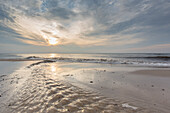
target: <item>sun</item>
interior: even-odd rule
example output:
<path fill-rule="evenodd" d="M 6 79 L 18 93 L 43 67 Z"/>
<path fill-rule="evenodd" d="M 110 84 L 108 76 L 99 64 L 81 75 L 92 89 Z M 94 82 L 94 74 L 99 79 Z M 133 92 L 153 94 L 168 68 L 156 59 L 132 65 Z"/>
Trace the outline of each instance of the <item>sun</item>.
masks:
<path fill-rule="evenodd" d="M 57 38 L 50 37 L 49 39 L 48 37 L 48 42 L 50 45 L 54 45 L 58 44 L 58 42 Z"/>
<path fill-rule="evenodd" d="M 43 38 L 45 39 L 49 46 L 50 45 L 57 45 L 59 43 L 58 39 L 50 36 L 48 36 L 44 34 L 42 34 Z"/>

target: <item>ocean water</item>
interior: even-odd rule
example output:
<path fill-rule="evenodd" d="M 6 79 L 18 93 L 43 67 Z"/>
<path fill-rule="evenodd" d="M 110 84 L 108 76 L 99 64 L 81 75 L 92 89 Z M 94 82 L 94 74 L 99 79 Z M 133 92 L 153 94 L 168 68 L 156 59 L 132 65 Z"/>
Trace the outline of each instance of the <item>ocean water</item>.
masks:
<path fill-rule="evenodd" d="M 110 64 L 123 64 L 139 66 L 155 66 L 170 67 L 170 53 L 109 53 L 83 54 L 69 54 L 57 53 L 39 54 L 4 54 L 0 53 L 0 59 L 19 59 L 24 60 L 22 59 L 37 60 L 48 60 L 56 62 L 69 62 L 88 63 L 93 63 Z"/>

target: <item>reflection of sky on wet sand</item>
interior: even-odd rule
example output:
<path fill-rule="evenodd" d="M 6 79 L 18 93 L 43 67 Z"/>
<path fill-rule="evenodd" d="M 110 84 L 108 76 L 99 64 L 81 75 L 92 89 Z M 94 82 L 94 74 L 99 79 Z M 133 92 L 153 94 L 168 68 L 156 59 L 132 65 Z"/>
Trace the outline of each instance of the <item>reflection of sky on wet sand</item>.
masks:
<path fill-rule="evenodd" d="M 151 99 L 152 97 L 153 101 L 149 103 L 152 104 L 156 102 L 160 105 L 158 105 L 160 108 L 162 103 L 167 103 L 166 107 L 168 105 L 169 101 L 164 101 L 169 97 L 167 92 L 169 92 L 168 88 L 166 84 L 169 84 L 167 78 L 164 79 L 160 77 L 162 79 L 158 79 L 158 77 L 149 76 L 146 78 L 145 76 L 133 75 L 128 73 L 130 72 L 142 69 L 146 69 L 148 68 L 140 67 L 142 68 L 136 67 L 120 67 L 117 65 L 107 65 L 93 64 L 87 63 L 89 64 L 81 63 L 52 63 L 48 65 L 50 66 L 49 70 L 51 71 L 50 77 L 52 74 L 54 78 L 66 81 L 71 83 L 76 86 L 84 88 L 91 89 L 95 91 L 97 90 L 98 91 L 102 94 L 106 95 L 110 97 L 118 98 L 125 100 L 130 101 L 133 96 L 134 100 L 134 103 L 140 103 L 142 101 L 147 101 L 147 99 Z M 165 88 L 167 90 L 166 92 L 160 91 L 161 87 Z M 158 87 L 151 87 L 153 84 Z M 165 81 L 164 85 L 161 81 Z M 135 99 L 138 99 L 138 102 L 135 101 Z M 163 93 L 164 95 L 161 94 Z"/>
<path fill-rule="evenodd" d="M 56 67 L 53 65 L 51 65 L 51 70 L 52 72 L 56 72 Z"/>
<path fill-rule="evenodd" d="M 62 79 L 62 75 L 65 75 L 69 73 L 74 69 L 70 67 L 65 67 L 66 63 L 50 63 L 45 66 L 42 66 L 42 69 L 48 70 L 48 74 L 52 77 L 57 79 L 61 77 Z"/>
<path fill-rule="evenodd" d="M 121 103 L 107 98 L 103 98 L 102 96 L 96 94 L 73 86 L 67 82 L 62 81 L 53 77 L 53 72 L 61 71 L 61 67 L 63 67 L 63 74 L 68 68 L 63 66 L 68 64 L 67 63 L 63 64 L 61 63 L 46 63 L 44 64 L 40 64 L 27 69 L 32 73 L 29 73 L 29 78 L 24 83 L 24 84 L 15 98 L 10 102 L 10 106 L 7 107 L 12 109 L 13 112 L 40 112 L 49 113 L 56 112 L 54 113 L 67 112 L 71 113 L 75 112 L 76 113 L 81 112 L 88 113 L 92 112 L 93 113 L 97 111 L 97 112 L 101 112 L 105 110 L 109 110 L 111 111 L 115 109 L 115 108 L 124 110 L 126 108 L 122 108 Z M 21 76 L 26 75 L 21 73 L 20 73 Z M 60 78 L 61 77 L 57 75 L 56 77 Z M 114 104 L 116 103 L 116 107 Z M 117 106 L 119 104 L 120 106 Z"/>
<path fill-rule="evenodd" d="M 20 69 L 22 67 L 32 64 L 34 61 L 25 62 L 27 61 L 23 62 L 18 62 L 4 61 L 6 62 L 2 61 L 0 63 L 0 75 L 3 74 L 10 74 L 16 70 Z"/>
<path fill-rule="evenodd" d="M 69 89 L 65 89 L 63 88 L 68 88 L 58 83 L 58 81 L 65 81 L 66 83 L 70 83 L 76 86 L 83 88 L 88 88 L 88 87 L 94 91 L 98 90 L 102 95 L 104 95 L 115 98 L 119 98 L 123 100 L 132 101 L 135 103 L 135 98 L 139 100 L 138 103 L 142 102 L 140 100 L 145 101 L 145 99 L 152 99 L 154 100 L 148 104 L 154 104 L 152 103 L 157 102 L 163 105 L 166 104 L 165 107 L 169 105 L 169 90 L 166 84 L 170 84 L 168 78 L 163 78 L 165 79 L 152 76 L 148 76 L 148 77 L 128 74 L 129 71 L 133 71 L 139 69 L 145 69 L 142 67 L 143 68 L 137 67 L 122 67 L 124 66 L 119 67 L 119 65 L 110 65 L 106 64 L 99 65 L 101 64 L 85 63 L 71 63 L 56 62 L 52 63 L 42 63 L 38 65 L 36 65 L 30 68 L 27 68 L 28 72 L 24 69 L 17 73 L 17 77 L 21 76 L 21 77 L 25 78 L 29 76 L 33 77 L 31 81 L 34 83 L 37 82 L 37 84 L 42 84 L 41 88 L 41 92 L 47 86 L 51 88 L 52 89 L 42 92 L 42 96 L 44 92 L 46 92 L 50 94 L 58 94 L 56 97 L 52 95 L 50 99 L 62 97 L 61 93 L 64 91 L 67 92 Z M 163 86 L 164 89 L 165 87 L 165 91 L 160 91 Z M 23 79 L 20 79 L 19 83 L 22 83 Z M 164 81 L 164 83 L 158 84 L 160 81 Z M 28 86 L 31 90 L 35 88 Z M 40 88 L 35 85 L 32 85 L 36 88 Z M 52 82 L 51 86 L 48 84 Z M 17 84 L 17 86 L 22 86 L 19 84 Z M 155 87 L 151 87 L 151 85 L 154 85 Z M 62 90 L 60 94 L 60 89 L 63 89 Z M 37 80 L 33 79 L 37 77 Z M 14 87 L 10 88 L 14 90 Z M 66 109 L 62 109 L 63 112 Z M 132 95 L 134 99 L 131 98 Z M 157 87 L 161 86 L 162 84 L 162 87 Z M 161 99 L 159 98 L 157 97 L 161 97 Z M 45 86 L 43 86 L 44 83 Z M 24 91 L 27 92 L 27 90 Z M 161 94 L 164 93 L 164 95 Z M 9 83 L 10 85 L 10 80 Z M 89 82 L 92 81 L 94 82 Z"/>

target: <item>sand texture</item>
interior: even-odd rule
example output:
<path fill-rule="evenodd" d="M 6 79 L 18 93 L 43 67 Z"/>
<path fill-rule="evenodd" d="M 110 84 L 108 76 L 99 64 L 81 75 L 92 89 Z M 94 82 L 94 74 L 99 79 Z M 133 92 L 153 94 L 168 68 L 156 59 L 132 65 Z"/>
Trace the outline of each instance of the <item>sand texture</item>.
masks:
<path fill-rule="evenodd" d="M 135 113 L 133 112 L 140 113 L 148 113 L 152 112 L 141 108 L 133 109 L 133 107 L 127 105 L 123 102 L 118 101 L 111 98 L 104 97 L 99 94 L 92 91 L 88 91 L 72 85 L 64 81 L 63 81 L 58 77 L 54 77 L 50 74 L 52 74 L 51 70 L 48 70 L 48 64 L 45 65 L 39 66 L 35 66 L 31 68 L 28 69 L 32 71 L 30 71 L 28 79 L 26 80 L 25 81 L 12 97 L 6 104 L 7 105 L 3 112 L 6 113 L 10 112 L 9 113 L 13 112 L 14 113 L 19 112 L 23 113 L 24 112 L 31 113 L 35 112 L 46 113 L 116 113 Z M 124 104 L 124 106 L 121 105 Z"/>
<path fill-rule="evenodd" d="M 163 76 L 160 76 L 160 78 L 153 76 L 147 76 L 147 73 L 152 74 L 156 73 L 153 69 L 152 72 L 144 70 L 138 72 L 136 68 L 132 67 L 113 67 L 109 65 L 88 64 L 72 63 L 40 62 L 35 62 L 35 63 L 28 65 L 12 74 L 8 75 L 1 76 L 1 87 L 3 94 L 1 92 L 1 97 L 0 108 L 0 112 L 5 113 L 18 113 L 16 112 L 25 113 L 23 112 L 30 113 L 36 112 L 43 113 L 159 113 L 163 112 L 166 113 L 169 109 L 168 100 L 170 96 L 168 95 L 169 90 L 166 84 L 167 84 L 169 80 Z M 170 72 L 168 70 L 164 72 L 167 74 Z M 161 108 L 159 110 L 155 108 Z M 145 76 L 141 75 L 144 74 Z"/>

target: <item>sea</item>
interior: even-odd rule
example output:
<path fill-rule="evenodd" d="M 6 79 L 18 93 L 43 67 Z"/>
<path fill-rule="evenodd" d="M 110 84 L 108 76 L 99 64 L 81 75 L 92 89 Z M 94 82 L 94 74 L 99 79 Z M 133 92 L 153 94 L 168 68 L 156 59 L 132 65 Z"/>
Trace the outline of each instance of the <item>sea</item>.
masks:
<path fill-rule="evenodd" d="M 115 64 L 124 64 L 134 66 L 151 66 L 166 67 L 170 67 L 170 53 L 90 53 L 86 54 L 68 53 L 54 53 L 28 54 L 18 54 L 4 53 L 0 53 L 0 59 L 2 60 L 6 59 L 21 60 L 27 59 L 28 60 L 42 60 L 58 62 L 68 62 L 87 63 L 95 63 L 106 64 L 110 64 L 114 65 Z"/>

